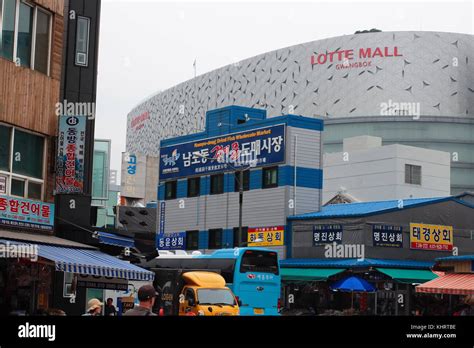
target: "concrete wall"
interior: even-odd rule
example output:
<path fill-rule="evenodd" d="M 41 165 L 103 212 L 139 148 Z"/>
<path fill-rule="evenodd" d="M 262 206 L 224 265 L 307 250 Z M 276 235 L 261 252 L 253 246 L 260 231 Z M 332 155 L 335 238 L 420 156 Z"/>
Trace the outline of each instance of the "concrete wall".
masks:
<path fill-rule="evenodd" d="M 449 196 L 450 192 L 450 153 L 432 150 L 396 144 L 387 146 L 375 147 L 365 150 L 353 150 L 346 146 L 344 152 L 324 154 L 324 171 L 323 202 L 326 202 L 343 189 L 361 201 L 371 201 L 412 198 Z M 405 184 L 405 164 L 418 165 L 422 167 L 421 176 L 421 185 Z"/>

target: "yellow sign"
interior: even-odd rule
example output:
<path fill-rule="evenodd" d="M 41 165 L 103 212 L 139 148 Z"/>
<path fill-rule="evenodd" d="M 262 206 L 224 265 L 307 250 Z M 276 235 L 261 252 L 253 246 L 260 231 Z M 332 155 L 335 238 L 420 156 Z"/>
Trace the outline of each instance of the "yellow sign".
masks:
<path fill-rule="evenodd" d="M 270 227 L 266 227 L 248 228 L 248 246 L 280 246 L 284 244 L 284 226 L 274 226 Z"/>
<path fill-rule="evenodd" d="M 417 249 L 439 251 L 451 251 L 453 247 L 453 226 L 435 225 L 416 223 L 410 223 L 410 249 Z"/>

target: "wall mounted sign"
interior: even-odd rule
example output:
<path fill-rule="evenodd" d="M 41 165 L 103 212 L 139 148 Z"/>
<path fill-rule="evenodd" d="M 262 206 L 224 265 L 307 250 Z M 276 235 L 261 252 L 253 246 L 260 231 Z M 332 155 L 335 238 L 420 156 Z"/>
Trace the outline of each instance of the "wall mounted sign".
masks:
<path fill-rule="evenodd" d="M 373 246 L 388 247 L 396 247 L 400 248 L 403 247 L 403 232 L 401 226 L 383 225 L 375 224 L 377 225 L 372 225 Z"/>
<path fill-rule="evenodd" d="M 29 229 L 37 229 L 51 231 L 54 229 L 54 204 L 20 198 L 1 195 L 0 198 L 0 225 L 12 227 L 19 227 Z"/>
<path fill-rule="evenodd" d="M 56 193 L 63 194 L 83 193 L 84 187 L 84 166 L 85 144 L 86 122 L 88 116 L 60 116 L 59 121 L 58 150 L 56 166 Z"/>
<path fill-rule="evenodd" d="M 322 244 L 332 243 L 336 243 L 338 244 L 342 243 L 343 231 L 343 226 L 340 224 L 324 224 L 320 225 L 313 225 L 313 246 L 318 246 Z"/>
<path fill-rule="evenodd" d="M 7 192 L 7 177 L 3 175 L 0 175 L 0 194 L 6 194 Z"/>
<path fill-rule="evenodd" d="M 414 223 L 410 223 L 410 249 L 415 249 L 441 251 L 451 251 L 453 248 L 453 227 L 451 226 Z"/>
<path fill-rule="evenodd" d="M 168 233 L 160 235 L 158 235 L 157 240 L 158 238 L 157 247 L 160 250 L 185 250 L 186 248 L 186 232 L 178 232 L 176 233 Z"/>
<path fill-rule="evenodd" d="M 248 165 L 250 160 L 254 159 L 256 167 L 284 162 L 285 156 L 285 126 L 284 124 L 231 134 L 160 148 L 160 180 L 163 180 L 200 174 L 209 174 Z"/>
<path fill-rule="evenodd" d="M 248 229 L 248 246 L 280 246 L 284 245 L 284 226 L 272 226 L 270 227 L 257 227 Z M 258 242 L 254 242 L 257 240 L 262 240 Z"/>

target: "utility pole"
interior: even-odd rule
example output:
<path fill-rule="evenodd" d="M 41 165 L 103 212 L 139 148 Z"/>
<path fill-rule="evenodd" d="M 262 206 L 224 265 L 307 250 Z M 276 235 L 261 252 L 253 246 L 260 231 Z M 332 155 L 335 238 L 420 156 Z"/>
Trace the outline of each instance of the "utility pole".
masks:
<path fill-rule="evenodd" d="M 238 241 L 238 245 L 241 246 L 242 234 L 242 225 L 243 205 L 243 169 L 238 170 L 239 192 L 239 231 L 238 236 L 239 240 Z"/>

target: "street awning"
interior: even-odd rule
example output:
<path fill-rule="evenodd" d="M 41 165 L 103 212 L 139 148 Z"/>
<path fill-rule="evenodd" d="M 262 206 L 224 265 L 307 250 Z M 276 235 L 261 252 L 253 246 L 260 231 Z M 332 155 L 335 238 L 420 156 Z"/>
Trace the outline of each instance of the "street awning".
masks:
<path fill-rule="evenodd" d="M 345 269 L 341 269 L 331 268 L 332 269 L 324 268 L 320 269 L 302 268 L 280 268 L 281 276 L 283 281 L 322 281 L 327 280 L 327 278 L 338 273 L 345 271 Z"/>
<path fill-rule="evenodd" d="M 28 246 L 36 248 L 38 256 L 54 262 L 56 270 L 66 272 L 90 275 L 104 276 L 132 280 L 153 281 L 154 277 L 154 273 L 109 255 L 98 250 L 94 250 L 79 248 L 73 248 L 39 244 L 2 239 L 0 239 L 0 244 L 21 245 L 23 247 Z"/>
<path fill-rule="evenodd" d="M 389 268 L 376 268 L 376 270 L 385 274 L 397 281 L 401 283 L 424 283 L 431 280 L 435 279 L 438 277 L 436 274 L 429 270 L 402 269 L 394 268 L 393 269 Z"/>
<path fill-rule="evenodd" d="M 468 273 L 464 274 L 460 273 L 446 273 L 446 274 L 435 279 L 415 287 L 416 292 L 425 293 L 449 294 L 458 295 L 474 295 L 474 273 Z"/>
<path fill-rule="evenodd" d="M 98 236 L 100 243 L 116 246 L 123 247 L 133 248 L 134 246 L 134 242 L 133 238 L 129 238 L 127 237 L 121 236 L 111 233 L 103 232 L 99 231 Z"/>

